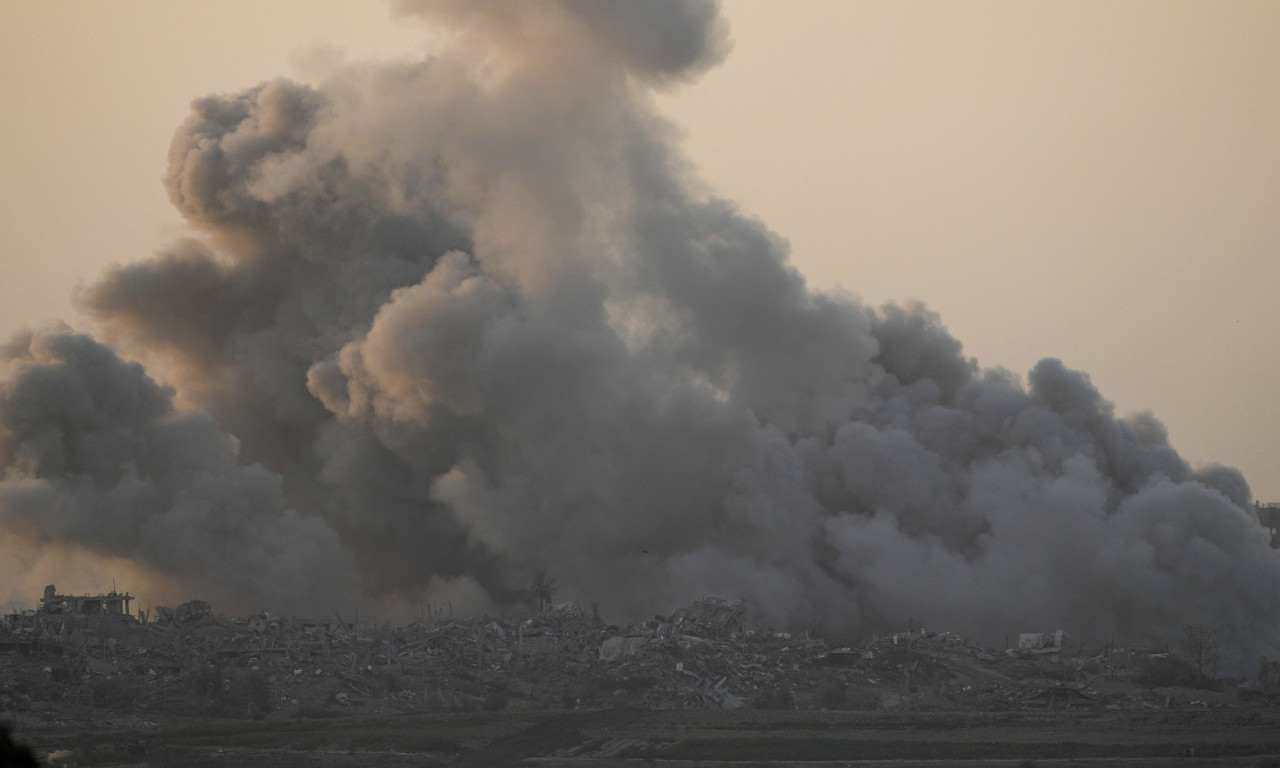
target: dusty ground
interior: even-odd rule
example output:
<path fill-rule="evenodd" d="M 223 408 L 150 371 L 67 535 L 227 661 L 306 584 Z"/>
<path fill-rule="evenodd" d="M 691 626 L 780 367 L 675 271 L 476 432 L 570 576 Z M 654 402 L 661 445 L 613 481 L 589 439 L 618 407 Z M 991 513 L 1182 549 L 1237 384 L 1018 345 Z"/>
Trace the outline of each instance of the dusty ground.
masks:
<path fill-rule="evenodd" d="M 44 758 L 65 766 L 221 766 L 286 768 L 369 765 L 486 767 L 517 766 L 662 766 L 684 768 L 731 765 L 737 768 L 772 766 L 1029 766 L 1280 765 L 1280 709 L 1113 712 L 885 713 L 802 711 L 657 711 L 625 710 L 456 713 L 260 721 L 191 722 L 139 729 L 68 722 L 17 733 Z"/>

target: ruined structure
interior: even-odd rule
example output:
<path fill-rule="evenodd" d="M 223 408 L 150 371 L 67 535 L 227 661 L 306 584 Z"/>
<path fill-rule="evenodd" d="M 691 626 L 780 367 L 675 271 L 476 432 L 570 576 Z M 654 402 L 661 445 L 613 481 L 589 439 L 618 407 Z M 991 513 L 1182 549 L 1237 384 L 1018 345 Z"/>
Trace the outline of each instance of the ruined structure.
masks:
<path fill-rule="evenodd" d="M 39 612 L 50 614 L 72 614 L 88 616 L 116 615 L 131 616 L 129 604 L 134 598 L 128 592 L 120 593 L 113 588 L 110 593 L 94 595 L 58 595 L 54 584 L 46 586 L 40 602 Z"/>
<path fill-rule="evenodd" d="M 743 600 L 729 600 L 708 596 L 693 602 L 688 606 L 677 611 L 672 617 L 672 621 L 682 625 L 685 621 L 712 627 L 720 634 L 732 637 L 741 636 L 746 630 L 746 608 Z"/>
<path fill-rule="evenodd" d="M 1065 633 L 1060 629 L 1054 632 L 1040 633 L 1020 633 L 1018 640 L 1018 650 L 1033 650 L 1051 648 L 1061 648 L 1063 644 Z"/>
<path fill-rule="evenodd" d="M 1271 531 L 1271 545 L 1273 549 L 1280 548 L 1280 503 L 1266 503 L 1254 501 L 1254 512 L 1260 524 Z"/>

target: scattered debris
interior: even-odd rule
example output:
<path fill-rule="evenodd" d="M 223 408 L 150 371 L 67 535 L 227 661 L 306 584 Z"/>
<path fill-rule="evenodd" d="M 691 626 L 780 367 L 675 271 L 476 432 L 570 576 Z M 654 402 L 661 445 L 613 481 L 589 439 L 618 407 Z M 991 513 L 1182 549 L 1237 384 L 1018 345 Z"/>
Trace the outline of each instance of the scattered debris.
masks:
<path fill-rule="evenodd" d="M 206 601 L 192 600 L 173 609 L 157 608 L 150 622 L 113 609 L 133 598 L 113 592 L 95 599 L 60 596 L 50 586 L 39 610 L 7 615 L 0 625 L 0 710 L 59 718 L 72 709 L 129 713 L 148 722 L 171 716 L 265 717 L 272 712 L 297 718 L 347 711 L 490 710 L 508 708 L 742 708 L 904 710 L 1117 709 L 1237 706 L 1270 702 L 1280 686 L 1280 665 L 1263 660 L 1258 683 L 1213 681 L 1164 649 L 1106 648 L 1092 654 L 1068 653 L 1062 632 L 1021 635 L 1017 649 L 1002 650 L 977 646 L 958 634 L 915 629 L 836 649 L 813 635 L 748 628 L 744 603 L 705 597 L 671 613 L 625 627 L 609 625 L 571 601 L 554 605 L 546 594 L 532 617 L 455 619 L 436 614 L 408 626 L 379 625 L 370 617 L 297 618 L 262 613 L 234 621 L 217 616 Z"/>
<path fill-rule="evenodd" d="M 1061 630 L 1051 633 L 1023 633 L 1019 635 L 1018 649 L 1023 650 L 1034 650 L 1050 648 L 1062 648 L 1065 633 Z"/>

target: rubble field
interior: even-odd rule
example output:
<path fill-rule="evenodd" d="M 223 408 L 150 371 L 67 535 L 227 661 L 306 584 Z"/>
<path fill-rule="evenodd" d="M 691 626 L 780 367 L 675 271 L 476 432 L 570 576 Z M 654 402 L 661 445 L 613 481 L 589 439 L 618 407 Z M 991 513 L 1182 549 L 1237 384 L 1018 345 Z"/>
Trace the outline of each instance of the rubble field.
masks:
<path fill-rule="evenodd" d="M 373 757 L 385 765 L 678 765 L 817 765 L 879 760 L 894 765 L 1046 759 L 1115 765 L 1161 757 L 1261 765 L 1280 749 L 1280 686 L 1265 662 L 1257 681 L 1223 680 L 1204 674 L 1179 655 L 1162 649 L 1073 648 L 1061 639 L 1015 651 L 981 647 L 956 634 L 915 629 L 835 648 L 816 636 L 748 628 L 742 602 L 704 598 L 672 613 L 628 626 L 612 625 L 568 602 L 525 617 L 457 619 L 436 614 L 398 628 L 362 617 L 292 618 L 263 614 L 241 619 L 220 618 L 203 601 L 192 601 L 143 623 L 127 614 L 87 616 L 43 611 L 8 615 L 0 632 L 0 712 L 49 765 L 293 765 L 345 765 Z"/>

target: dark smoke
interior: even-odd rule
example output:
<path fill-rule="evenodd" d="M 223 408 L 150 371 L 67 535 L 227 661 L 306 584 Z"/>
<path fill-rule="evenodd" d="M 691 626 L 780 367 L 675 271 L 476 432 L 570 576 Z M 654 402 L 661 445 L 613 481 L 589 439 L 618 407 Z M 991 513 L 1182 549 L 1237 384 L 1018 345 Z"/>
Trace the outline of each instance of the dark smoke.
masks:
<path fill-rule="evenodd" d="M 58 330 L 15 338 L 0 353 L 0 461 L 7 470 L 0 486 L 0 520 L 9 535 L 37 542 L 69 542 L 103 554 L 125 558 L 167 575 L 184 587 L 237 605 L 247 594 L 286 608 L 314 605 L 322 596 L 339 601 L 352 598 L 340 541 L 332 529 L 319 519 L 302 520 L 284 510 L 279 477 L 260 466 L 238 463 L 236 443 L 202 413 L 177 413 L 171 405 L 172 391 L 148 377 L 139 364 L 122 362 L 112 350 L 85 336 Z"/>
<path fill-rule="evenodd" d="M 1150 415 L 1118 419 L 1086 377 L 1049 358 L 1021 378 L 979 366 L 923 306 L 867 308 L 851 298 L 812 291 L 787 261 L 787 245 L 760 223 L 698 190 L 646 91 L 689 79 L 724 57 L 728 37 L 714 2 L 399 2 L 402 13 L 457 30 L 444 53 L 416 64 L 350 67 L 316 88 L 278 79 L 235 95 L 200 98 L 173 140 L 166 184 L 173 202 L 202 235 L 149 260 L 113 269 L 79 296 L 109 342 L 174 385 L 184 412 L 174 411 L 170 392 L 96 342 L 61 332 L 18 341 L 10 351 L 3 392 L 4 526 L 136 560 L 188 586 L 323 607 L 335 580 L 387 604 L 426 593 L 481 607 L 513 601 L 536 568 L 549 568 L 568 596 L 599 600 L 619 612 L 647 612 L 704 593 L 747 597 L 759 621 L 861 633 L 916 621 L 984 636 L 1061 627 L 1080 636 L 1172 637 L 1187 623 L 1216 629 L 1240 660 L 1275 652 L 1280 571 L 1248 507 L 1249 489 L 1234 469 L 1191 470 Z"/>

